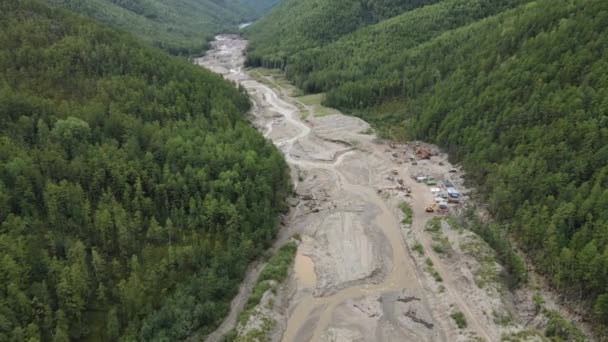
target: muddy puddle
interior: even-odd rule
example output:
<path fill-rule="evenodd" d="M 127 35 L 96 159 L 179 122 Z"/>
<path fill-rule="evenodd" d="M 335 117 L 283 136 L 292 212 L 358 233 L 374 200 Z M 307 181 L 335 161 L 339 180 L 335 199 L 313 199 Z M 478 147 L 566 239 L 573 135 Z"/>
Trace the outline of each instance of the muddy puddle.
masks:
<path fill-rule="evenodd" d="M 297 279 L 298 284 L 306 288 L 314 288 L 317 281 L 315 272 L 314 267 L 314 263 L 310 257 L 298 252 L 295 259 L 294 264 L 294 269 L 295 275 Z"/>

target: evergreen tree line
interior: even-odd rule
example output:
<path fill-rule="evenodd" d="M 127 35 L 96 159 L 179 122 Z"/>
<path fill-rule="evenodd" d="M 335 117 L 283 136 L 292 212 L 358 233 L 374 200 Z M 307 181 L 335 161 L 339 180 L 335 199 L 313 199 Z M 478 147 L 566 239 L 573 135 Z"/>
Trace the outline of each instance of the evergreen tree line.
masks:
<path fill-rule="evenodd" d="M 402 139 L 421 139 L 437 143 L 449 152 L 454 161 L 461 162 L 489 205 L 502 230 L 514 238 L 565 299 L 589 304 L 588 314 L 597 322 L 608 324 L 608 146 L 605 142 L 608 136 L 608 2 L 600 0 L 548 0 L 526 1 L 445 0 L 359 30 L 321 47 L 287 52 L 282 56 L 287 75 L 305 90 L 327 92 L 326 104 L 358 115 L 375 124 L 386 135 Z M 274 54 L 265 55 L 259 45 L 265 43 L 253 40 L 253 65 L 266 58 L 271 61 Z M 503 235 L 494 227 L 486 235 L 495 240 Z M 526 271 L 516 263 L 512 270 Z"/>
<path fill-rule="evenodd" d="M 207 42 L 212 39 L 215 34 L 226 31 L 236 31 L 239 23 L 253 20 L 263 14 L 276 4 L 279 0 L 224 0 L 220 1 L 212 0 L 41 0 L 49 5 L 70 10 L 95 19 L 105 24 L 134 34 L 147 43 L 165 50 L 176 55 L 194 55 L 199 54 L 208 47 Z"/>
<path fill-rule="evenodd" d="M 290 188 L 287 168 L 279 151 L 246 122 L 243 116 L 250 104 L 243 90 L 190 63 L 144 46 L 129 35 L 104 28 L 89 20 L 28 0 L 5 0 L 0 3 L 0 213 L 0 341 L 5 341 L 136 340 L 181 340 L 200 328 L 205 332 L 213 328 L 227 312 L 248 263 L 270 245 L 274 237 L 279 213 L 287 209 L 284 200 Z"/>
<path fill-rule="evenodd" d="M 289 58 L 299 51 L 305 50 L 326 45 L 331 42 L 358 29 L 397 15 L 402 12 L 438 2 L 442 0 L 310 0 L 303 1 L 296 0 L 285 0 L 269 13 L 244 31 L 251 42 L 247 61 L 249 66 L 260 66 L 274 68 L 284 68 Z"/>

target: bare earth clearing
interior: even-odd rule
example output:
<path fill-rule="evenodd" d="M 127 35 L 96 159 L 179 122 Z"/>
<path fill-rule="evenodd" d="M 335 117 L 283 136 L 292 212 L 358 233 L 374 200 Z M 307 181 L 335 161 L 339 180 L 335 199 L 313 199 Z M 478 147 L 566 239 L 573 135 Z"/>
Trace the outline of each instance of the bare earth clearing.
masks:
<path fill-rule="evenodd" d="M 432 176 L 439 180 L 449 179 L 466 195 L 460 174 L 434 146 L 423 144 L 394 145 L 378 140 L 370 131 L 369 125 L 360 119 L 340 114 L 316 116 L 312 107 L 300 102 L 268 76 L 253 78 L 242 68 L 247 42 L 236 35 L 222 35 L 212 44 L 213 50 L 196 62 L 244 86 L 253 100 L 252 122 L 282 150 L 291 168 L 297 198 L 275 245 L 279 247 L 296 233 L 302 239 L 289 280 L 275 293 L 268 291 L 247 323 L 238 325 L 237 331 L 240 338 L 255 331 L 268 330 L 263 340 L 281 341 L 499 341 L 501 337 L 522 331 L 535 311 L 531 291 L 525 290 L 514 297 L 497 282 L 500 266 L 494 262 L 493 252 L 475 235 L 449 224 L 445 215 L 425 212 L 425 208 L 436 201 L 428 185 L 412 180 L 413 175 Z M 259 273 L 260 266 L 255 266 L 247 274 L 240 293 L 233 302 L 231 314 L 217 331 L 207 337 L 207 341 L 217 341 L 234 326 Z M 404 215 L 398 206 L 408 202 L 413 212 L 412 224 L 401 223 Z M 414 157 L 420 146 L 436 154 L 426 161 Z M 425 228 L 433 217 L 443 218 L 437 231 L 429 232 Z M 459 328 L 451 315 L 460 312 L 465 317 L 466 327 Z M 543 326 L 542 318 L 538 317 L 526 327 Z M 521 340 L 542 340 L 534 334 Z M 450 211 L 457 212 L 460 208 L 451 204 Z"/>

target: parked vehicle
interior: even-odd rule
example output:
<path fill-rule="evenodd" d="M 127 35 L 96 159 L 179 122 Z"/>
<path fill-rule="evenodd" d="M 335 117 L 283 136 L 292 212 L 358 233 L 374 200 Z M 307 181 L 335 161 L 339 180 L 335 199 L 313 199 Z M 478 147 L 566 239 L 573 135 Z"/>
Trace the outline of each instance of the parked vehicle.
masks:
<path fill-rule="evenodd" d="M 437 184 L 436 180 L 432 177 L 427 177 L 426 181 L 425 182 L 427 185 L 432 186 L 437 185 Z"/>
<path fill-rule="evenodd" d="M 448 203 L 459 203 L 460 201 L 460 199 L 459 198 L 455 198 L 452 197 L 448 198 Z"/>
<path fill-rule="evenodd" d="M 451 187 L 447 189 L 448 195 L 451 198 L 460 198 L 461 196 L 461 194 L 454 188 Z"/>

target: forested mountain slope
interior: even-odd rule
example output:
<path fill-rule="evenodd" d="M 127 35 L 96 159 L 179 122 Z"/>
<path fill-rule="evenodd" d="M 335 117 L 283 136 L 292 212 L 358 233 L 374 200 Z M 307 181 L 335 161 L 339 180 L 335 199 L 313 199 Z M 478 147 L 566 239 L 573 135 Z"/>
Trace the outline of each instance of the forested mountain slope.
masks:
<path fill-rule="evenodd" d="M 192 54 L 200 53 L 207 41 L 220 31 L 235 30 L 238 23 L 251 20 L 266 12 L 275 4 L 276 0 L 255 1 L 249 0 L 170 0 L 166 1 L 160 0 L 41 0 L 47 3 L 56 6 L 65 8 L 96 19 L 110 26 L 131 32 L 147 42 L 175 54 Z"/>
<path fill-rule="evenodd" d="M 441 0 L 286 0 L 246 30 L 251 41 L 248 63 L 252 65 L 259 65 L 278 66 L 284 64 L 285 59 L 303 49 L 322 46 L 342 36 L 365 26 L 396 15 L 402 12 L 440 1 Z"/>
<path fill-rule="evenodd" d="M 244 8 L 242 8 L 245 12 L 247 16 L 246 17 L 247 20 L 251 20 L 256 19 L 260 16 L 264 15 L 274 7 L 281 3 L 284 0 L 238 0 L 238 3 Z"/>
<path fill-rule="evenodd" d="M 107 29 L 91 21 L 29 0 L 4 0 L 0 2 L 0 210 L 0 341 L 139 340 L 180 340 L 198 328 L 209 329 L 222 318 L 248 263 L 270 244 L 275 233 L 278 211 L 282 210 L 289 187 L 286 166 L 279 152 L 245 121 L 242 115 L 250 106 L 247 97 L 234 86 L 205 70 L 141 44 L 130 36 Z"/>
<path fill-rule="evenodd" d="M 403 57 L 403 52 L 453 29 L 457 28 L 530 1 L 525 0 L 445 0 L 436 4 L 425 6 L 356 31 L 322 47 L 300 50 L 288 58 L 288 75 L 300 87 L 309 92 L 322 92 L 335 89 L 347 82 L 361 82 L 367 84 L 370 78 L 382 79 L 393 76 L 397 70 L 393 65 Z"/>
<path fill-rule="evenodd" d="M 419 9 L 348 35 L 322 49 L 313 49 L 287 55 L 286 73 L 301 86 L 312 91 L 327 91 L 326 103 L 357 114 L 373 122 L 386 133 L 397 137 L 422 139 L 440 144 L 465 166 L 471 178 L 485 195 L 492 211 L 505 230 L 509 231 L 552 283 L 567 299 L 589 303 L 588 313 L 598 322 L 608 323 L 608 193 L 608 42 L 608 2 L 601 0 L 539 0 L 506 9 L 523 1 L 446 1 Z M 252 33 L 254 47 L 258 36 Z M 255 59 L 265 58 L 254 54 Z"/>

